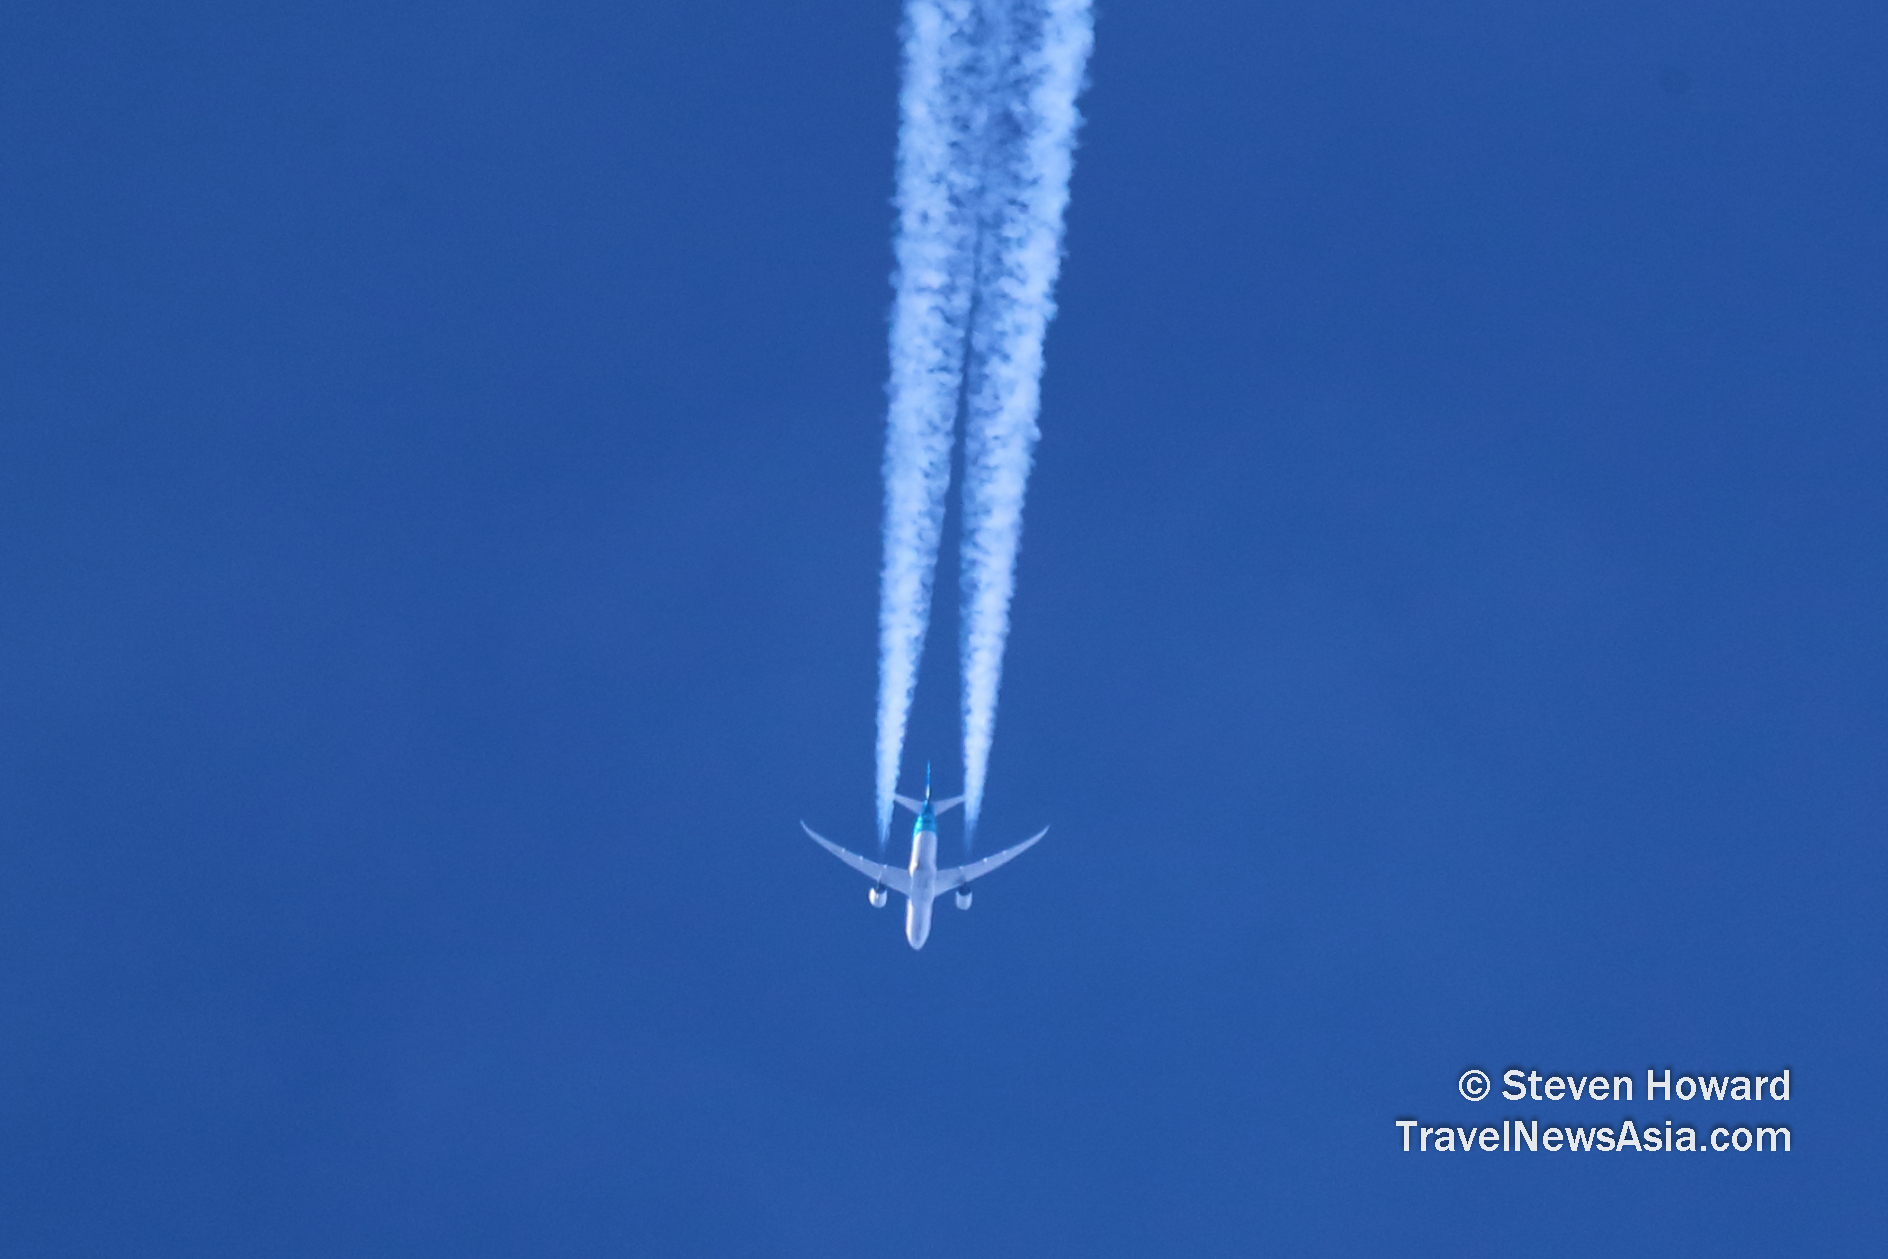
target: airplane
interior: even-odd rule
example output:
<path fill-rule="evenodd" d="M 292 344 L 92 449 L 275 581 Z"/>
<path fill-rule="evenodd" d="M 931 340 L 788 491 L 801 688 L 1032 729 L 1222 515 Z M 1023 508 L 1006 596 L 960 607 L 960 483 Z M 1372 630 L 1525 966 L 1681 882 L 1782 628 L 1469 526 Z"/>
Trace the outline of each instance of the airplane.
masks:
<path fill-rule="evenodd" d="M 889 901 L 888 889 L 904 895 L 908 901 L 905 936 L 912 950 L 923 948 L 930 931 L 933 900 L 947 891 L 954 891 L 957 908 L 967 910 L 973 900 L 967 884 L 1010 861 L 1044 837 L 1048 828 L 1015 846 L 966 865 L 939 869 L 936 864 L 937 816 L 963 803 L 964 796 L 932 801 L 930 768 L 927 764 L 925 795 L 922 801 L 895 794 L 894 801 L 916 815 L 910 860 L 907 869 L 872 862 L 825 839 L 801 821 L 802 827 L 813 840 L 842 861 L 875 881 L 867 896 L 872 907 L 882 907 Z"/>

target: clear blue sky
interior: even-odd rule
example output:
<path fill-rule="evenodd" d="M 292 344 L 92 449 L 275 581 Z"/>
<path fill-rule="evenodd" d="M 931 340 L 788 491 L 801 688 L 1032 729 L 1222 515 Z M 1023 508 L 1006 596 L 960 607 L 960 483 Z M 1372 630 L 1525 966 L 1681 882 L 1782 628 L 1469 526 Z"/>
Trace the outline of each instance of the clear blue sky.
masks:
<path fill-rule="evenodd" d="M 897 73 L 896 3 L 119 5 L 21 0 L 0 50 L 0 1246 L 9 1256 L 772 1256 L 1865 1254 L 1887 1242 L 1883 903 L 1888 841 L 1888 10 L 1873 3 L 1103 3 L 983 834 L 991 846 L 1055 828 L 913 954 L 858 878 L 805 841 L 796 822 L 870 846 L 879 502 Z M 1515 1065 L 1556 1073 L 1792 1073 L 1790 1155 L 1403 1155 L 1394 1123 L 1749 1121 L 1734 1105 L 1464 1102 L 1456 1076 Z M 958 774 L 954 661 L 928 659 L 908 756 Z"/>

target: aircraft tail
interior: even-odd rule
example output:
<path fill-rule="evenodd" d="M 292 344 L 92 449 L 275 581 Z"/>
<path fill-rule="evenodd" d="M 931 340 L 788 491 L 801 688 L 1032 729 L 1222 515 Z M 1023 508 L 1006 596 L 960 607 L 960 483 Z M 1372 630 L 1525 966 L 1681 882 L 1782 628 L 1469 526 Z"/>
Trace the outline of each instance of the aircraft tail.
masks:
<path fill-rule="evenodd" d="M 893 798 L 896 803 L 914 814 L 921 813 L 926 801 L 896 794 Z M 962 804 L 965 798 L 961 795 L 950 799 L 930 801 L 935 814 L 942 814 Z"/>
<path fill-rule="evenodd" d="M 925 777 L 925 794 L 922 800 L 906 796 L 894 794 L 893 799 L 896 803 L 914 814 L 919 814 L 928 803 L 933 809 L 935 814 L 940 815 L 962 804 L 967 798 L 963 795 L 943 800 L 933 800 L 931 796 L 932 788 L 931 766 L 927 761 Z"/>

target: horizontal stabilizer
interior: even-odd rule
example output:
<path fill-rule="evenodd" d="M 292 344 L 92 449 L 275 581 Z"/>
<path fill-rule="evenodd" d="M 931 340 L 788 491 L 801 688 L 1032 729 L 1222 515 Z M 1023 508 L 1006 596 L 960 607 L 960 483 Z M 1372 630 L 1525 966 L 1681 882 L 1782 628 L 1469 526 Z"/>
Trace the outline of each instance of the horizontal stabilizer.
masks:
<path fill-rule="evenodd" d="M 930 802 L 936 815 L 940 815 L 962 804 L 966 797 L 961 796 Z M 894 795 L 893 799 L 898 804 L 914 814 L 921 813 L 925 801 L 901 795 Z"/>

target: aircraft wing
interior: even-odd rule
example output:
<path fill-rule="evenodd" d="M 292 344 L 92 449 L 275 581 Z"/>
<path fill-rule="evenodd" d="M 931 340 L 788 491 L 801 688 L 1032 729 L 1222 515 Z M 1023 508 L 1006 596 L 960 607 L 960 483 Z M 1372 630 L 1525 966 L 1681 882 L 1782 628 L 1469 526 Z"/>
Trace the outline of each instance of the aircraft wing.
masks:
<path fill-rule="evenodd" d="M 801 826 L 813 840 L 842 861 L 882 885 L 909 897 L 912 889 L 910 874 L 907 870 L 870 861 L 835 844 L 816 833 L 802 821 Z M 1003 853 L 997 856 L 1008 859 Z"/>
<path fill-rule="evenodd" d="M 1007 863 L 1035 844 L 1046 835 L 1048 827 L 1019 844 L 974 862 L 962 866 L 940 869 L 937 873 L 935 886 L 939 893 L 962 886 Z"/>

